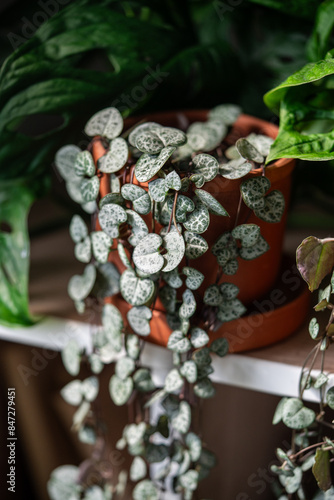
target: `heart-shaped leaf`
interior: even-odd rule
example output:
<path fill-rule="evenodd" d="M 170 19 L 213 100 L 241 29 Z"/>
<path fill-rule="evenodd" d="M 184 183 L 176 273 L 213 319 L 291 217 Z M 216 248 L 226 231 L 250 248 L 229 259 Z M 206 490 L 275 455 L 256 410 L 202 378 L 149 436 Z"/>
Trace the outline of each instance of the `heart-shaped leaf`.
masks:
<path fill-rule="evenodd" d="M 132 233 L 128 238 L 129 243 L 133 246 L 136 246 L 148 233 L 148 229 L 146 224 L 140 215 L 136 212 L 127 208 L 126 212 L 127 216 L 127 222 L 130 227 L 131 225 Z M 126 266 L 129 267 L 131 266 Z"/>
<path fill-rule="evenodd" d="M 186 337 L 184 335 L 180 330 L 174 330 L 170 335 L 168 340 L 167 347 L 171 350 L 178 353 L 183 353 L 187 352 L 190 348 L 191 347 L 189 339 Z"/>
<path fill-rule="evenodd" d="M 229 347 L 228 340 L 225 338 L 218 338 L 213 341 L 210 346 L 210 351 L 215 353 L 216 354 L 221 357 L 223 357 L 228 353 Z"/>
<path fill-rule="evenodd" d="M 163 148 L 158 156 L 154 155 L 150 155 L 146 153 L 142 155 L 136 163 L 135 172 L 136 177 L 139 182 L 147 182 L 155 176 L 167 161 L 175 150 L 175 148 L 171 146 Z"/>
<path fill-rule="evenodd" d="M 135 386 L 136 389 L 141 392 L 150 392 L 156 389 L 156 387 L 152 379 L 152 377 L 150 372 L 151 371 L 146 368 L 140 368 L 133 374 L 133 379 Z"/>
<path fill-rule="evenodd" d="M 87 263 L 90 261 L 91 257 L 91 243 L 90 238 L 88 235 L 84 240 L 76 244 L 74 252 L 76 259 L 80 261 L 81 262 Z"/>
<path fill-rule="evenodd" d="M 215 119 L 216 120 L 220 120 L 227 125 L 233 125 L 241 113 L 242 111 L 240 107 L 236 105 L 232 104 L 224 104 L 214 107 L 209 113 L 209 120 Z"/>
<path fill-rule="evenodd" d="M 117 137 L 111 141 L 110 148 L 108 152 L 103 156 L 100 159 L 98 163 L 98 167 L 100 171 L 108 174 L 117 172 L 126 164 L 128 157 L 128 146 L 126 140 L 120 137 Z"/>
<path fill-rule="evenodd" d="M 195 433 L 191 432 L 190 432 L 186 435 L 185 440 L 185 442 L 190 452 L 191 458 L 193 462 L 196 462 L 200 457 L 202 450 L 202 443 L 200 438 Z"/>
<path fill-rule="evenodd" d="M 185 244 L 184 239 L 182 235 L 175 231 L 170 231 L 163 239 L 164 248 L 168 251 L 164 254 L 163 259 L 165 260 L 165 264 L 163 268 L 163 272 L 169 272 L 176 268 L 179 264 L 184 256 L 185 250 Z"/>
<path fill-rule="evenodd" d="M 100 182 L 98 176 L 94 176 L 89 179 L 85 178 L 81 180 L 80 189 L 84 203 L 95 201 L 99 193 L 100 186 Z"/>
<path fill-rule="evenodd" d="M 85 267 L 83 275 L 74 275 L 70 280 L 68 286 L 68 293 L 72 300 L 79 301 L 84 299 L 88 296 L 92 289 L 94 285 L 96 278 L 96 269 L 94 265 L 90 264 Z"/>
<path fill-rule="evenodd" d="M 256 258 L 262 255 L 268 251 L 270 247 L 269 246 L 269 245 L 264 238 L 260 235 L 257 241 L 253 246 L 247 247 L 243 246 L 240 250 L 239 253 L 240 257 L 246 260 L 251 260 Z"/>
<path fill-rule="evenodd" d="M 228 212 L 222 207 L 222 206 L 211 194 L 204 190 L 198 189 L 196 189 L 195 192 L 197 196 L 206 207 L 207 207 L 210 212 L 216 215 L 225 216 L 229 216 Z"/>
<path fill-rule="evenodd" d="M 236 147 L 241 156 L 247 160 L 249 160 L 253 161 L 257 163 L 262 163 L 264 160 L 264 158 L 256 148 L 255 146 L 251 144 L 248 140 L 244 138 L 241 138 L 236 141 Z"/>
<path fill-rule="evenodd" d="M 164 127 L 160 126 L 155 128 L 154 131 L 155 135 L 163 142 L 164 146 L 172 146 L 177 147 L 182 145 L 186 143 L 187 138 L 186 134 L 182 131 L 178 129 L 171 127 Z"/>
<path fill-rule="evenodd" d="M 200 174 L 194 174 L 190 176 L 189 180 L 194 183 L 197 188 L 202 188 L 205 183 L 206 182 L 204 176 Z"/>
<path fill-rule="evenodd" d="M 82 395 L 81 386 L 82 384 L 80 380 L 74 380 L 70 382 L 67 385 L 61 389 L 60 393 L 64 400 L 69 404 L 76 406 L 80 405 L 82 401 Z"/>
<path fill-rule="evenodd" d="M 182 280 L 179 275 L 178 270 L 177 268 L 176 268 L 169 272 L 163 272 L 162 277 L 163 275 L 163 280 L 171 287 L 177 289 L 181 287 L 183 283 Z"/>
<path fill-rule="evenodd" d="M 136 136 L 135 143 L 135 147 L 140 151 L 144 153 L 152 154 L 156 154 L 160 152 L 164 148 L 164 144 L 155 133 L 150 130 L 144 130 Z"/>
<path fill-rule="evenodd" d="M 133 206 L 134 210 L 140 214 L 148 214 L 151 210 L 151 200 L 149 194 L 144 189 L 139 186 L 132 184 L 124 184 L 121 189 L 121 193 L 124 198 L 133 202 Z"/>
<path fill-rule="evenodd" d="M 187 289 L 183 292 L 182 297 L 183 301 L 179 311 L 179 314 L 180 318 L 185 319 L 189 319 L 195 312 L 197 304 L 194 296 L 191 290 Z"/>
<path fill-rule="evenodd" d="M 154 485 L 152 481 L 146 479 L 137 484 L 134 489 L 132 494 L 133 496 L 133 500 L 158 500 L 159 498 L 159 494 L 157 489 Z"/>
<path fill-rule="evenodd" d="M 115 367 L 115 373 L 121 380 L 125 380 L 126 379 L 131 375 L 135 368 L 135 363 L 134 361 L 131 357 L 125 356 L 117 360 Z"/>
<path fill-rule="evenodd" d="M 191 329 L 191 335 L 190 340 L 193 347 L 197 349 L 198 348 L 204 347 L 209 341 L 209 337 L 207 333 L 202 329 L 198 327 L 195 327 Z"/>
<path fill-rule="evenodd" d="M 188 431 L 191 423 L 191 408 L 188 402 L 184 401 L 181 401 L 179 407 L 178 413 L 172 418 L 171 423 L 172 427 L 177 431 L 185 435 Z"/>
<path fill-rule="evenodd" d="M 184 381 L 178 370 L 175 368 L 170 371 L 166 377 L 165 381 L 164 390 L 169 393 L 172 393 L 177 391 L 183 387 Z"/>
<path fill-rule="evenodd" d="M 309 427 L 314 421 L 316 416 L 314 411 L 309 408 L 304 407 L 303 403 L 300 399 L 294 398 L 289 398 L 285 403 L 282 412 L 282 419 L 285 425 L 290 428 L 295 429 L 303 429 Z"/>
<path fill-rule="evenodd" d="M 265 204 L 264 197 L 266 193 L 269 189 L 271 184 L 269 180 L 265 177 L 261 176 L 256 178 L 248 179 L 242 183 L 240 188 L 244 203 L 250 208 L 254 210 L 260 208 L 264 208 Z"/>
<path fill-rule="evenodd" d="M 201 368 L 211 364 L 212 360 L 211 361 L 210 351 L 208 347 L 204 347 L 194 352 L 193 356 L 193 360 L 194 360 L 197 366 Z"/>
<path fill-rule="evenodd" d="M 219 169 L 220 174 L 225 178 L 231 180 L 238 179 L 243 177 L 249 173 L 253 168 L 252 164 L 239 157 L 230 161 L 226 163 L 220 164 Z"/>
<path fill-rule="evenodd" d="M 83 219 L 78 215 L 74 215 L 71 220 L 69 228 L 70 235 L 72 239 L 75 243 L 78 243 L 84 240 L 88 235 L 88 230 L 86 225 Z"/>
<path fill-rule="evenodd" d="M 147 474 L 147 468 L 146 463 L 142 457 L 138 456 L 134 457 L 134 458 L 130 468 L 130 480 L 136 482 L 144 478 Z"/>
<path fill-rule="evenodd" d="M 165 183 L 165 179 L 159 178 L 154 180 L 149 183 L 149 192 L 153 200 L 157 202 L 162 202 L 165 200 L 166 194 L 169 188 L 167 188 Z"/>
<path fill-rule="evenodd" d="M 222 296 L 220 293 L 219 287 L 216 285 L 210 285 L 205 291 L 203 300 L 205 304 L 212 306 L 218 306 L 222 301 Z"/>
<path fill-rule="evenodd" d="M 205 232 L 209 226 L 210 220 L 209 212 L 207 208 L 202 204 L 198 204 L 195 210 L 188 216 L 186 221 L 183 225 L 188 231 L 198 233 L 200 234 Z"/>
<path fill-rule="evenodd" d="M 215 388 L 214 388 L 210 379 L 206 377 L 201 380 L 198 381 L 194 386 L 194 393 L 199 397 L 203 399 L 205 399 L 212 398 L 215 394 Z"/>
<path fill-rule="evenodd" d="M 74 168 L 76 175 L 82 177 L 86 176 L 90 177 L 94 176 L 95 172 L 95 167 L 92 155 L 89 151 L 85 150 L 77 154 L 74 166 Z"/>
<path fill-rule="evenodd" d="M 290 494 L 296 493 L 300 488 L 303 474 L 301 468 L 297 467 L 295 467 L 292 472 L 292 475 L 286 476 L 281 474 L 279 477 L 280 481 L 283 485 L 284 486 L 287 493 Z"/>
<path fill-rule="evenodd" d="M 81 151 L 80 147 L 73 145 L 66 145 L 57 151 L 55 158 L 55 164 L 62 178 L 66 181 L 72 181 L 78 178 L 75 172 L 74 167 L 77 156 Z"/>
<path fill-rule="evenodd" d="M 187 276 L 186 282 L 185 283 L 188 289 L 194 290 L 198 289 L 201 285 L 204 279 L 204 275 L 199 271 L 196 269 L 186 266 L 182 269 L 183 274 Z"/>
<path fill-rule="evenodd" d="M 236 298 L 239 293 L 239 287 L 232 283 L 221 283 L 223 284 L 219 285 L 220 292 L 223 298 L 228 301 Z"/>
<path fill-rule="evenodd" d="M 127 270 L 123 272 L 120 281 L 120 287 L 121 293 L 124 299 L 130 304 L 134 306 L 139 306 L 143 305 L 150 300 L 153 296 L 155 287 L 153 281 L 147 278 L 144 279 L 136 277 L 133 271 Z"/>
<path fill-rule="evenodd" d="M 67 498 L 73 500 L 79 500 L 81 496 L 82 489 L 81 485 L 77 485 L 77 481 L 79 474 L 79 468 L 75 466 L 65 465 L 66 466 L 61 466 L 52 471 L 50 479 L 47 485 L 47 488 L 49 496 L 52 500 L 61 500 Z"/>
<path fill-rule="evenodd" d="M 114 203 L 110 203 L 103 206 L 99 213 L 99 222 L 103 230 L 106 234 L 112 238 L 117 238 L 119 235 L 119 225 L 127 221 L 127 214 L 125 210 L 120 206 Z"/>
<path fill-rule="evenodd" d="M 133 307 L 129 310 L 127 314 L 127 318 L 132 329 L 139 335 L 146 336 L 150 334 L 150 321 L 152 317 L 152 311 L 148 307 L 144 306 L 137 307 Z"/>
<path fill-rule="evenodd" d="M 217 176 L 219 169 L 219 165 L 217 160 L 213 156 L 203 153 L 195 156 L 192 161 L 195 166 L 193 172 L 196 173 L 201 174 L 204 178 L 206 182 L 213 180 Z"/>
<path fill-rule="evenodd" d="M 236 239 L 240 239 L 242 247 L 247 247 L 245 248 L 251 247 L 257 242 L 260 236 L 260 227 L 255 224 L 242 224 L 235 227 L 232 231 L 232 236 Z"/>
<path fill-rule="evenodd" d="M 113 375 L 110 380 L 109 385 L 109 390 L 111 398 L 115 405 L 120 406 L 125 404 L 129 399 L 132 393 L 133 389 L 133 381 L 131 377 L 125 378 L 124 380 L 120 379 L 117 375 Z"/>
<path fill-rule="evenodd" d="M 70 375 L 75 376 L 79 375 L 80 367 L 82 349 L 81 348 L 75 339 L 70 339 L 64 348 L 61 353 L 62 360 L 65 368 Z"/>
<path fill-rule="evenodd" d="M 270 149 L 274 141 L 274 139 L 270 137 L 260 134 L 251 133 L 250 135 L 245 138 L 259 151 L 259 153 L 265 157 L 269 155 Z"/>
<path fill-rule="evenodd" d="M 117 307 L 111 304 L 104 304 L 102 312 L 102 323 L 106 331 L 115 334 L 120 334 L 124 327 L 123 320 L 122 316 Z"/>
<path fill-rule="evenodd" d="M 162 238 L 158 235 L 154 233 L 150 233 L 142 239 L 135 248 L 133 254 L 133 261 L 137 268 L 144 273 L 149 274 L 153 274 L 161 270 L 164 264 L 164 257 L 159 253 L 160 251 L 159 249 L 162 243 Z"/>
<path fill-rule="evenodd" d="M 175 313 L 177 295 L 176 290 L 167 285 L 166 285 L 159 290 L 159 297 L 163 305 L 167 312 L 171 313 Z"/>
<path fill-rule="evenodd" d="M 332 409 L 334 409 L 334 387 L 330 387 L 326 394 L 326 399 L 328 406 Z"/>
<path fill-rule="evenodd" d="M 297 267 L 303 278 L 308 284 L 310 290 L 313 291 L 318 288 L 324 277 L 331 272 L 334 266 L 334 238 L 319 239 L 313 236 L 311 236 L 303 240 L 303 241 L 299 246 L 296 253 L 297 259 Z"/>
<path fill-rule="evenodd" d="M 110 190 L 112 194 L 116 194 L 120 193 L 121 186 L 119 177 L 117 176 L 113 173 L 111 173 L 109 178 L 110 182 Z"/>
<path fill-rule="evenodd" d="M 186 380 L 190 383 L 195 383 L 197 379 L 197 367 L 196 363 L 192 360 L 188 360 L 183 363 L 183 364 L 180 369 L 180 372 L 182 376 L 186 378 Z"/>
<path fill-rule="evenodd" d="M 181 179 L 177 172 L 173 171 L 169 173 L 164 180 L 166 188 L 169 189 L 175 189 L 173 190 L 178 191 L 180 190 L 182 186 L 181 183 Z"/>
<path fill-rule="evenodd" d="M 266 222 L 272 223 L 276 223 L 280 222 L 284 212 L 285 208 L 285 200 L 283 195 L 279 190 L 274 190 L 267 195 L 264 199 L 264 206 L 254 209 L 255 215 Z"/>
<path fill-rule="evenodd" d="M 193 491 L 196 490 L 198 483 L 199 472 L 196 470 L 191 469 L 179 477 L 179 481 L 181 486 L 187 490 Z"/>
<path fill-rule="evenodd" d="M 99 381 L 97 377 L 95 376 L 90 376 L 82 381 L 81 386 L 81 392 L 83 397 L 86 401 L 91 402 L 95 400 L 98 394 L 99 388 Z"/>
<path fill-rule="evenodd" d="M 134 334 L 127 334 L 125 341 L 125 345 L 126 351 L 129 356 L 135 360 L 137 360 L 139 356 L 140 352 L 140 342 L 138 336 Z M 134 376 L 134 381 L 135 379 L 135 374 Z"/>
<path fill-rule="evenodd" d="M 320 327 L 318 322 L 316 318 L 312 318 L 310 321 L 309 326 L 309 332 L 312 339 L 315 340 L 317 337 L 318 336 Z"/>
<path fill-rule="evenodd" d="M 84 130 L 87 135 L 91 137 L 99 135 L 103 136 L 109 139 L 113 139 L 119 136 L 122 131 L 123 127 L 123 120 L 122 116 L 118 110 L 114 107 L 110 107 L 102 110 L 94 114 L 87 123 Z"/>
<path fill-rule="evenodd" d="M 246 311 L 245 306 L 237 299 L 225 301 L 219 305 L 219 309 L 217 313 L 217 316 L 220 322 L 227 322 L 238 318 L 242 316 Z"/>
<path fill-rule="evenodd" d="M 187 219 L 187 212 L 191 212 L 195 209 L 195 205 L 193 201 L 187 196 L 181 195 L 179 195 L 176 202 L 175 213 L 175 217 L 177 222 L 181 222 L 184 223 Z M 171 213 L 173 209 L 174 202 L 174 198 L 170 196 L 167 200 L 167 205 L 170 212 Z"/>
<path fill-rule="evenodd" d="M 184 239 L 186 244 L 185 255 L 190 259 L 195 259 L 203 255 L 208 249 L 208 244 L 205 239 L 201 236 L 195 233 L 188 231 L 184 232 Z"/>
<path fill-rule="evenodd" d="M 102 231 L 95 231 L 91 233 L 92 252 L 94 256 L 98 262 L 103 263 L 107 262 L 111 246 L 113 242 L 111 238 L 106 234 Z"/>

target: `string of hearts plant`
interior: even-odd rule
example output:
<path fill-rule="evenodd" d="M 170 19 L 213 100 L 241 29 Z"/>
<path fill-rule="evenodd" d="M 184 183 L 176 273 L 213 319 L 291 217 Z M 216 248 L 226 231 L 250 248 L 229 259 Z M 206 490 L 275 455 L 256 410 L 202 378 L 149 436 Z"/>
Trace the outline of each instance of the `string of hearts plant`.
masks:
<path fill-rule="evenodd" d="M 138 500 L 162 498 L 165 491 L 173 491 L 190 500 L 200 480 L 208 475 L 216 461 L 213 453 L 206 448 L 192 422 L 192 415 L 198 399 L 214 397 L 215 390 L 210 378 L 212 356 L 225 356 L 228 351 L 227 338 L 218 338 L 210 343 L 210 333 L 223 323 L 240 317 L 247 310 L 238 297 L 238 287 L 223 278 L 238 272 L 238 258 L 250 260 L 262 255 L 269 248 L 257 225 L 246 222 L 252 211 L 265 222 L 279 222 L 284 210 L 284 196 L 277 190 L 267 193 L 271 184 L 266 175 L 265 160 L 273 139 L 255 133 L 229 146 L 224 139 L 241 111 L 235 105 L 221 105 L 211 111 L 206 122 L 195 122 L 185 131 L 151 122 L 141 123 L 122 134 L 124 120 L 116 108 L 108 108 L 94 115 L 84 129 L 92 139 L 85 152 L 73 145 L 64 146 L 56 155 L 56 165 L 65 181 L 70 195 L 92 215 L 92 229 L 90 233 L 82 217 L 75 214 L 70 225 L 70 233 L 75 245 L 75 256 L 86 265 L 82 275 L 76 275 L 69 281 L 68 292 L 81 314 L 89 304 L 101 312 L 101 326 L 92 327 L 92 347 L 90 352 L 85 351 L 72 339 L 61 352 L 65 367 L 73 377 L 78 377 L 81 364 L 87 364 L 94 374 L 84 380 L 74 379 L 62 389 L 61 394 L 68 403 L 78 407 L 73 420 L 79 439 L 93 446 L 92 459 L 78 467 L 68 465 L 56 468 L 48 484 L 49 495 L 54 500 L 66 498 L 104 499 L 123 498 L 128 475 L 122 473 L 112 485 L 101 469 L 101 439 L 104 443 L 103 426 L 94 412 L 95 402 L 99 395 L 99 375 L 106 365 L 114 364 L 115 370 L 109 382 L 110 397 L 116 405 L 136 404 L 136 418 L 126 425 L 116 447 L 133 456 L 129 474 L 133 487 L 132 498 Z M 150 369 L 141 365 L 140 355 L 154 320 L 154 314 L 159 300 L 163 305 L 171 333 L 166 347 L 172 351 L 173 368 L 169 372 L 162 387 L 156 387 Z M 255 168 L 261 168 L 261 175 L 243 180 L 233 229 L 219 234 L 218 226 L 216 243 L 210 249 L 205 237 L 211 214 L 224 218 L 229 217 L 227 211 L 204 186 L 217 177 L 227 182 L 244 177 Z M 205 276 L 196 269 L 196 258 L 209 251 L 215 255 L 219 264 L 216 280 L 205 289 L 204 294 L 198 293 Z M 152 405 L 159 405 L 159 417 L 153 424 L 148 413 Z M 119 296 L 128 309 L 123 315 L 113 302 Z M 110 192 L 101 197 L 100 182 L 108 181 Z M 242 203 L 248 207 L 246 220 L 238 220 Z M 94 153 L 98 145 L 105 153 L 97 160 Z M 152 472 L 151 465 L 159 463 L 159 467 Z M 94 469 L 94 484 L 89 480 Z"/>

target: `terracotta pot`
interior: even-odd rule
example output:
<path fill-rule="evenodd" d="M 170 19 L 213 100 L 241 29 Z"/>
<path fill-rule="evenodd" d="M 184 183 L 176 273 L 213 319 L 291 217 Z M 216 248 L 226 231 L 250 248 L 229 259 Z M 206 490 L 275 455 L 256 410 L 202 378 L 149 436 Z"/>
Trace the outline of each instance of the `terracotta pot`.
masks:
<path fill-rule="evenodd" d="M 275 162 L 266 168 L 266 174 L 271 183 L 271 190 L 277 189 L 282 192 L 286 201 L 286 207 L 281 222 L 274 224 L 267 223 L 259 219 L 242 203 L 238 223 L 255 223 L 260 226 L 262 235 L 271 247 L 265 254 L 253 261 L 239 259 L 239 268 L 235 276 L 224 276 L 224 280 L 236 284 L 240 290 L 238 297 L 246 305 L 250 304 L 254 299 L 261 297 L 273 287 L 280 268 L 282 253 L 282 247 L 291 187 L 291 176 L 295 161 L 290 159 L 283 159 Z M 245 179 L 260 176 L 261 169 L 251 171 L 245 178 L 234 180 L 228 180 L 218 176 L 212 181 L 205 184 L 205 189 L 213 195 L 229 213 L 230 217 L 210 215 L 210 225 L 208 229 L 203 235 L 209 245 L 209 249 L 202 257 L 190 262 L 193 266 L 204 274 L 205 278 L 197 294 L 201 296 L 209 285 L 215 282 L 218 269 L 216 257 L 210 252 L 210 248 L 222 233 L 233 228 L 240 197 L 240 185 Z M 278 128 L 269 122 L 246 115 L 241 115 L 233 127 L 227 139 L 232 145 L 237 138 L 246 136 L 252 132 L 264 134 L 274 138 L 277 134 Z M 163 125 L 186 129 L 191 122 L 198 121 L 206 121 L 208 113 L 205 109 L 188 111 L 157 113 L 145 115 L 145 120 L 154 121 Z M 161 302 L 157 300 L 151 323 L 151 333 L 148 340 L 165 346 L 171 331 L 167 323 Z M 93 144 L 93 154 L 95 162 L 105 153 L 105 149 L 99 140 Z M 230 332 L 235 322 L 245 320 L 243 318 L 224 324 L 214 333 L 213 337 L 223 336 L 227 328 Z M 103 174 L 101 181 L 101 197 L 105 196 L 110 190 L 110 182 L 109 175 Z M 112 302 L 119 307 L 125 318 L 129 305 L 120 297 L 113 297 Z M 116 252 L 111 252 L 111 260 L 122 273 L 125 269 Z M 147 183 L 139 184 L 134 175 L 124 169 L 123 174 L 123 182 L 129 182 L 131 174 L 134 182 L 147 189 Z M 131 127 L 141 120 L 141 116 L 125 120 L 125 130 Z M 245 343 L 238 350 L 247 350 L 260 345 L 252 346 Z M 143 217 L 151 228 L 151 214 Z M 271 335 L 273 341 L 279 340 Z M 268 339 L 266 334 L 266 345 Z"/>

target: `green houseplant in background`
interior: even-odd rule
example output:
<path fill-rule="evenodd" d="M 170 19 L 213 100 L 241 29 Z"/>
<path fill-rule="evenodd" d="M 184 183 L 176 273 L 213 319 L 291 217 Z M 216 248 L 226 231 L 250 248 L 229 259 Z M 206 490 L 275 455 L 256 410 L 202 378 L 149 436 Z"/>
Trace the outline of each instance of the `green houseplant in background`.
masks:
<path fill-rule="evenodd" d="M 69 225 L 77 259 L 86 264 L 83 274 L 71 278 L 67 289 L 79 312 L 84 312 L 89 302 L 101 312 L 102 327 L 94 327 L 91 352 L 83 352 L 76 341 L 70 340 L 62 352 L 64 365 L 73 378 L 79 375 L 81 364 L 88 364 L 93 375 L 83 380 L 75 378 L 60 391 L 66 402 L 77 407 L 72 425 L 81 441 L 92 445 L 92 458 L 77 467 L 70 465 L 59 466 L 52 474 L 47 488 L 52 500 L 64 498 L 122 498 L 128 484 L 132 485 L 134 500 L 157 499 L 162 495 L 179 494 L 185 499 L 192 499 L 200 480 L 208 475 L 215 462 L 215 455 L 205 447 L 191 418 L 199 400 L 214 397 L 215 390 L 210 378 L 212 355 L 225 356 L 229 348 L 227 339 L 213 333 L 222 325 L 243 315 L 247 310 L 238 298 L 239 288 L 228 279 L 238 274 L 239 258 L 249 261 L 260 257 L 270 249 L 258 224 L 249 221 L 253 210 L 260 224 L 279 224 L 285 210 L 285 200 L 281 192 L 271 187 L 265 162 L 273 139 L 253 132 L 245 138 L 238 137 L 234 124 L 240 113 L 239 106 L 221 105 L 209 112 L 207 121 L 192 123 L 186 131 L 147 120 L 123 132 L 123 119 L 117 108 L 107 108 L 94 115 L 85 126 L 85 133 L 93 138 L 84 151 L 74 145 L 63 146 L 56 155 L 56 165 L 66 182 L 74 186 L 69 192 L 80 190 L 81 202 L 94 204 L 96 212 L 91 233 L 80 215 L 75 215 Z M 131 456 L 128 482 L 126 471 L 111 480 L 103 475 L 103 455 L 106 451 L 106 437 L 96 409 L 101 403 L 99 391 L 99 373 L 113 363 L 116 369 L 109 382 L 110 397 L 116 405 L 134 404 L 136 417 L 128 422 L 116 446 Z M 140 354 L 146 341 L 152 337 L 161 313 L 158 300 L 164 309 L 166 332 L 160 327 L 158 334 L 172 354 L 173 366 L 160 387 L 155 383 L 149 368 L 141 365 Z M 196 260 L 205 254 L 208 263 L 212 253 L 217 263 L 215 280 L 205 285 L 205 275 L 197 269 Z M 238 195 L 230 200 L 220 185 L 238 181 Z M 159 416 L 153 421 L 148 409 L 160 404 Z M 219 180 L 216 193 L 209 193 L 214 180 Z M 208 230 L 213 223 L 214 243 L 209 240 Z M 232 219 L 229 228 L 217 219 L 228 219 Z M 228 212 L 218 199 L 228 202 Z M 159 463 L 158 471 L 149 469 Z M 269 169 L 281 168 L 273 164 Z"/>

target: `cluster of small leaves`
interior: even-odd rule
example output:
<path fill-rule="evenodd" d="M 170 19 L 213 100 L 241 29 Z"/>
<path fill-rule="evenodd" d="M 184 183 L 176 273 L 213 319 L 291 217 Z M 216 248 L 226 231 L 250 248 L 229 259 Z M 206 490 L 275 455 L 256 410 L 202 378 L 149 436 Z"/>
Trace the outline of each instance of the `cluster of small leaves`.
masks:
<path fill-rule="evenodd" d="M 283 464 L 279 467 L 274 466 L 272 471 L 277 474 L 286 494 L 296 494 L 299 500 L 305 499 L 305 493 L 303 489 L 303 478 L 311 470 L 318 486 L 321 491 L 326 492 L 325 496 L 320 498 L 332 498 L 334 490 L 331 475 L 331 465 L 334 453 L 334 443 L 327 434 L 334 429 L 332 419 L 328 415 L 328 410 L 334 410 L 334 389 L 329 374 L 324 372 L 324 364 L 325 354 L 333 342 L 334 328 L 334 306 L 331 302 L 331 296 L 334 292 L 334 274 L 332 274 L 331 283 L 323 289 L 319 289 L 318 302 L 314 307 L 315 311 L 330 310 L 330 316 L 326 326 L 321 328 L 317 318 L 313 317 L 309 323 L 309 334 L 316 343 L 313 353 L 312 365 L 303 368 L 300 380 L 300 398 L 282 398 L 277 407 L 273 420 L 273 424 L 283 423 L 289 428 L 294 430 L 294 435 L 292 447 L 294 451 L 285 452 L 281 449 L 277 449 L 277 455 Z M 304 392 L 310 390 L 319 392 L 320 405 L 318 413 L 304 404 L 303 397 Z M 319 354 L 321 358 L 321 370 L 314 372 L 314 364 Z M 311 266 L 315 266 L 312 261 Z M 330 418 L 330 423 L 326 420 Z"/>
<path fill-rule="evenodd" d="M 75 215 L 70 223 L 70 234 L 75 244 L 74 252 L 77 259 L 86 265 L 82 274 L 71 277 L 67 290 L 81 313 L 89 302 L 102 310 L 101 327 L 95 327 L 91 352 L 84 352 L 75 340 L 70 340 L 62 354 L 65 367 L 74 378 L 79 376 L 81 362 L 88 363 L 94 375 L 84 380 L 75 379 L 62 389 L 62 396 L 70 404 L 78 406 L 74 418 L 73 427 L 82 441 L 94 444 L 100 426 L 94 418 L 93 403 L 98 393 L 98 375 L 106 364 L 113 363 L 115 368 L 109 382 L 110 397 L 116 406 L 132 403 L 136 397 L 141 406 L 149 407 L 159 401 L 162 409 L 157 422 L 139 421 L 127 425 L 116 447 L 126 449 L 133 458 L 129 478 L 136 483 L 133 494 L 135 500 L 156 499 L 172 475 L 173 492 L 182 492 L 185 499 L 190 500 L 200 479 L 206 477 L 215 463 L 214 455 L 204 447 L 200 438 L 193 430 L 191 401 L 213 397 L 215 390 L 211 380 L 213 355 L 223 357 L 229 352 L 226 338 L 218 338 L 210 343 L 211 317 L 222 323 L 238 318 L 247 311 L 238 298 L 239 287 L 224 281 L 223 276 L 237 272 L 239 257 L 248 260 L 258 257 L 269 249 L 256 224 L 241 223 L 219 237 L 212 250 L 218 261 L 217 282 L 203 289 L 204 276 L 196 267 L 196 260 L 205 254 L 209 248 L 205 235 L 212 217 L 229 217 L 228 212 L 205 187 L 218 176 L 230 180 L 242 177 L 262 165 L 272 140 L 253 134 L 222 151 L 221 143 L 241 111 L 236 105 L 221 105 L 210 112 L 207 123 L 192 123 L 186 132 L 152 122 L 141 123 L 122 137 L 123 121 L 117 109 L 108 108 L 94 115 L 85 127 L 86 134 L 105 147 L 105 154 L 94 163 L 91 146 L 81 152 L 74 146 L 66 146 L 57 154 L 56 165 L 67 184 L 69 193 L 86 209 L 89 203 L 99 225 L 90 233 L 82 217 Z M 143 339 L 151 334 L 151 323 L 157 299 L 163 304 L 171 331 L 167 347 L 173 352 L 173 367 L 167 375 L 163 387 L 156 387 L 149 369 L 139 365 Z M 241 186 L 240 200 L 265 222 L 278 222 L 284 210 L 284 198 L 276 191 L 269 192 L 270 182 L 263 176 L 245 180 Z M 104 299 L 119 293 L 130 307 L 124 317 L 114 304 L 104 303 Z M 110 182 L 110 192 L 101 199 L 99 193 L 100 177 L 104 177 Z M 161 463 L 157 477 L 148 479 L 151 463 Z M 116 255 L 124 268 L 121 273 L 113 263 L 112 255 Z M 199 299 L 202 295 L 203 306 L 199 307 Z"/>

